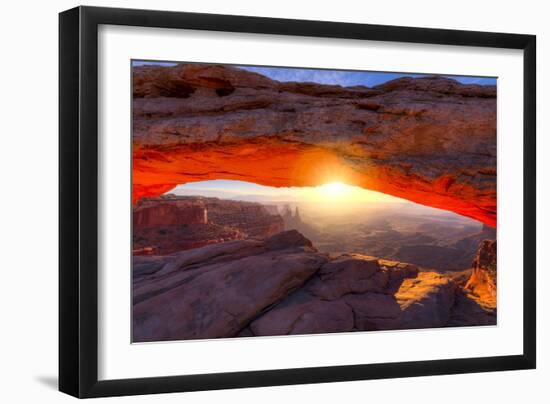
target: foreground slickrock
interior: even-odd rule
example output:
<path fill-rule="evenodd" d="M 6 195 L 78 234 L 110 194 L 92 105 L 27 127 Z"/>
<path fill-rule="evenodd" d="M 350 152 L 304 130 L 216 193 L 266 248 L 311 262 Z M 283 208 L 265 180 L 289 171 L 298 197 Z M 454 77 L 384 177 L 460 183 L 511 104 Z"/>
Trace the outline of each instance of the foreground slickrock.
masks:
<path fill-rule="evenodd" d="M 307 284 L 267 313 L 252 322 L 250 329 L 254 335 L 271 335 L 313 333 L 324 333 L 340 331 L 373 330 L 399 328 L 398 320 L 401 310 L 393 294 L 405 278 L 417 276 L 418 271 L 416 267 L 356 254 L 349 255 L 345 254 L 327 262 Z"/>
<path fill-rule="evenodd" d="M 183 64 L 173 67 L 151 66 L 133 67 L 133 200 L 161 194 L 182 183 L 220 178 L 247 181 L 270 186 L 310 186 L 339 181 L 396 196 L 429 206 L 449 210 L 476 219 L 493 227 L 496 223 L 496 88 L 492 86 L 466 85 L 444 77 L 402 78 L 371 88 L 361 86 L 345 87 L 312 83 L 289 83 L 277 82 L 258 74 L 227 66 Z"/>
<path fill-rule="evenodd" d="M 300 286 L 326 262 L 327 258 L 314 252 L 310 242 L 297 232 L 279 234 L 263 242 L 257 242 L 248 240 L 228 242 L 178 255 L 152 275 L 134 278 L 133 336 L 135 341 L 228 337 L 236 335 L 258 314 Z"/>
<path fill-rule="evenodd" d="M 450 317 L 454 302 L 456 285 L 448 278 L 436 273 L 430 272 L 423 272 L 418 274 L 418 278 L 405 280 L 395 296 L 399 304 L 402 311 L 399 318 L 399 326 L 402 328 L 421 328 L 442 327 L 446 325 Z"/>
<path fill-rule="evenodd" d="M 356 254 L 346 254 L 335 256 L 319 253 L 310 242 L 296 230 L 283 232 L 264 240 L 239 240 L 221 243 L 165 256 L 134 256 L 133 279 L 133 341 L 138 342 L 189 339 L 320 333 L 436 327 L 448 326 L 454 309 L 457 286 L 451 279 L 432 272 L 421 272 L 413 265 Z"/>

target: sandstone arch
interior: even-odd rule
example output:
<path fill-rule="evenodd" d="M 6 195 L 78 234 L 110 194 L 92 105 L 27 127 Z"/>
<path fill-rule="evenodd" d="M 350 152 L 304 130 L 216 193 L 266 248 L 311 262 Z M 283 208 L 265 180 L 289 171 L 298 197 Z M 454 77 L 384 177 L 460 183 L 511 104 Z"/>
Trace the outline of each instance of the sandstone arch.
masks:
<path fill-rule="evenodd" d="M 403 198 L 426 205 L 456 212 L 494 227 L 496 223 L 496 88 L 492 86 L 462 85 L 456 81 L 440 77 L 402 78 L 371 88 L 361 86 L 345 87 L 304 83 L 281 83 L 257 74 L 226 66 L 188 64 L 172 67 L 133 67 L 133 200 L 163 193 L 182 183 L 212 179 L 235 179 L 273 186 L 312 186 L 334 181 L 340 181 Z"/>

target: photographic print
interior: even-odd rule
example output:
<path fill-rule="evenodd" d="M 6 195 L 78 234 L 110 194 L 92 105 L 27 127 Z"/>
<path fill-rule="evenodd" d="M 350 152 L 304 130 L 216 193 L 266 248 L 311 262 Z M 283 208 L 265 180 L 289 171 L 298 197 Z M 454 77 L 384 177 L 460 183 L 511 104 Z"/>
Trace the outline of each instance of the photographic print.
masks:
<path fill-rule="evenodd" d="M 497 325 L 497 264 L 496 260 L 497 190 L 496 78 L 444 75 L 134 60 L 132 64 L 132 342 L 144 342 L 358 332 Z"/>

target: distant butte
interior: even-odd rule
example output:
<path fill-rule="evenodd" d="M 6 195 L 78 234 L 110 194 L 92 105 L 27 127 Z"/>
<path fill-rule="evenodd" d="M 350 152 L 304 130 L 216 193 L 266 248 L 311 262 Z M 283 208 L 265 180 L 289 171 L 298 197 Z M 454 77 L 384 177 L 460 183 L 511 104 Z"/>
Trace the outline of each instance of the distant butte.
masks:
<path fill-rule="evenodd" d="M 371 88 L 361 86 L 349 88 L 311 83 L 281 83 L 255 73 L 224 66 L 185 64 L 173 67 L 145 66 L 133 68 L 133 202 L 145 196 L 157 196 L 185 182 L 215 179 L 242 180 L 270 186 L 313 186 L 333 181 L 339 181 L 396 196 L 429 206 L 456 212 L 496 227 L 496 86 L 465 85 L 444 77 L 402 78 Z"/>

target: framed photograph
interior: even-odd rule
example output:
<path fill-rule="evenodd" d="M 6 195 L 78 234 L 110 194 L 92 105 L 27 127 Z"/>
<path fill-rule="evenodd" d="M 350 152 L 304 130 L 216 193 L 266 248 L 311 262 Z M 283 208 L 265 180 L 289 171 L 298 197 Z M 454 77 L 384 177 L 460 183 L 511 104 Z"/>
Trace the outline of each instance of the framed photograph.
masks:
<path fill-rule="evenodd" d="M 59 390 L 79 398 L 524 369 L 535 368 L 535 262 L 535 36 L 527 35 L 172 12 L 80 7 L 60 13 L 60 261 Z"/>

